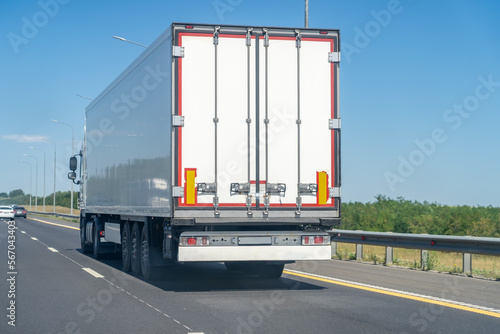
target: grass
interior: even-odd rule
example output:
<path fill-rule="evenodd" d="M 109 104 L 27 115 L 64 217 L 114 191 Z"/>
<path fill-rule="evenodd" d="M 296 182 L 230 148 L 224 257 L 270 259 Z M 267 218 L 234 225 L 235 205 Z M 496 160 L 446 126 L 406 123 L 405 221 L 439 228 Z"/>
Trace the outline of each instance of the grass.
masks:
<path fill-rule="evenodd" d="M 461 253 L 429 251 L 428 267 L 423 270 L 432 270 L 454 274 L 461 274 L 463 271 L 463 257 Z M 472 276 L 490 278 L 500 280 L 500 257 L 484 255 L 474 255 L 472 257 Z M 393 264 L 391 265 L 417 269 L 421 269 L 421 250 L 411 249 L 393 248 Z M 376 264 L 381 263 L 385 265 L 385 247 L 381 246 L 377 246 L 363 245 L 363 262 L 368 262 Z M 355 244 L 337 243 L 337 254 L 331 257 L 343 260 L 352 260 L 356 259 L 356 248 Z"/>
<path fill-rule="evenodd" d="M 60 206 L 56 206 L 55 208 L 55 212 L 57 213 L 64 214 L 71 214 L 71 209 L 69 208 Z M 37 210 L 39 212 L 53 213 L 53 206 L 51 205 L 46 205 L 45 208 L 45 212 L 43 209 L 43 205 L 38 205 Z M 80 213 L 81 212 L 77 209 L 73 209 L 73 215 L 77 215 L 77 217 Z M 25 206 L 24 206 L 27 210 L 34 211 L 36 206 L 32 205 L 31 210 L 29 209 L 29 205 Z"/>

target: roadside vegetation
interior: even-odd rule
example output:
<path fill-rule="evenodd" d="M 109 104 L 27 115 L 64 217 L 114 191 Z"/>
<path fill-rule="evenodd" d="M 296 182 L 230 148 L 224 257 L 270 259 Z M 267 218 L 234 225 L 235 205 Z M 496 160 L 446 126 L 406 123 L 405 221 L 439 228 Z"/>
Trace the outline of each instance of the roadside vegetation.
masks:
<path fill-rule="evenodd" d="M 500 237 L 500 208 L 490 206 L 486 207 L 478 206 L 449 206 L 433 203 L 412 201 L 401 198 L 393 199 L 380 195 L 378 195 L 375 202 L 369 203 L 351 202 L 342 204 L 342 222 L 341 229 L 386 232 L 466 236 L 491 237 Z M 454 253 L 430 251 L 427 269 L 450 273 L 463 273 L 462 253 Z M 472 275 L 491 278 L 500 280 L 500 257 L 480 255 L 472 255 Z M 393 265 L 417 269 L 421 269 L 421 250 L 403 249 L 394 248 Z M 385 247 L 364 245 L 363 256 L 363 261 L 384 264 L 385 260 Z M 352 260 L 356 258 L 354 244 L 337 243 L 337 253 L 332 257 L 345 260 Z"/>
<path fill-rule="evenodd" d="M 11 193 L 1 192 L 0 195 L 0 205 L 19 205 L 24 207 L 29 210 L 30 199 L 30 195 L 24 193 L 21 189 L 17 189 L 10 192 Z M 56 197 L 55 201 L 56 205 L 56 212 L 59 213 L 70 214 L 71 194 L 70 190 L 65 192 L 56 192 Z M 37 202 L 37 210 L 41 212 L 43 211 L 43 196 L 39 196 L 36 201 L 35 195 L 32 193 L 31 202 L 32 211 L 35 211 L 35 202 Z M 45 212 L 52 212 L 53 208 L 53 193 L 45 197 Z M 78 208 L 78 192 L 74 192 L 73 205 L 74 210 Z M 78 215 L 78 210 L 72 212 L 76 215 Z"/>
<path fill-rule="evenodd" d="M 351 202 L 342 204 L 342 222 L 341 229 L 385 232 L 427 234 L 465 236 L 463 235 L 486 237 L 500 237 L 500 208 L 490 206 L 486 207 L 478 206 L 447 206 L 434 203 L 412 201 L 402 198 L 392 199 L 378 194 L 374 203 Z"/>

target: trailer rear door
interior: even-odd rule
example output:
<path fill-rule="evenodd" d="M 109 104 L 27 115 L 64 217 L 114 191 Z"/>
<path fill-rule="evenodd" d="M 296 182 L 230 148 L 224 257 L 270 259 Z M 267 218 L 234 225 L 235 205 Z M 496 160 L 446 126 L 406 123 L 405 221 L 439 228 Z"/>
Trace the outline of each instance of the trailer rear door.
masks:
<path fill-rule="evenodd" d="M 338 31 L 304 29 L 191 26 L 178 25 L 174 29 L 175 43 L 174 52 L 175 94 L 174 116 L 184 116 L 184 125 L 176 128 L 174 150 L 174 184 L 184 189 L 183 196 L 177 199 L 177 210 L 197 211 L 197 215 L 249 216 L 255 213 L 260 217 L 307 216 L 337 216 L 340 203 L 340 172 L 339 159 L 340 123 L 338 111 Z"/>

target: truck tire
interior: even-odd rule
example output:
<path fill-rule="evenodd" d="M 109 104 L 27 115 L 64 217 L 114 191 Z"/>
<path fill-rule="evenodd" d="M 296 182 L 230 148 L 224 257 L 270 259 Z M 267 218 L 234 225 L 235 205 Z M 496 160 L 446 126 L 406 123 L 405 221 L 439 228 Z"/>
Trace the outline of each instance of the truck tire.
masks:
<path fill-rule="evenodd" d="M 141 227 L 140 223 L 136 222 L 133 226 L 131 233 L 131 270 L 135 276 L 139 276 L 141 273 Z"/>
<path fill-rule="evenodd" d="M 100 255 L 100 240 L 98 228 L 97 224 L 94 223 L 93 232 L 93 256 L 95 259 L 99 259 Z"/>
<path fill-rule="evenodd" d="M 123 271 L 128 272 L 130 271 L 131 267 L 131 231 L 129 222 L 127 221 L 124 225 L 122 230 L 121 241 L 121 251 L 122 255 Z"/>
<path fill-rule="evenodd" d="M 230 271 L 242 271 L 242 266 L 240 262 L 224 262 L 224 264 L 227 270 Z"/>
<path fill-rule="evenodd" d="M 242 272 L 246 274 L 257 275 L 263 279 L 277 279 L 281 277 L 284 268 L 284 264 L 270 264 L 263 262 L 244 262 L 240 264 Z"/>
<path fill-rule="evenodd" d="M 284 266 L 284 264 L 262 264 L 264 265 L 259 265 L 257 268 L 257 273 L 261 279 L 276 279 L 280 278 L 283 272 Z"/>
<path fill-rule="evenodd" d="M 91 245 L 87 244 L 86 245 L 85 238 L 86 240 L 85 231 L 85 227 L 81 228 L 80 229 L 81 249 L 81 250 L 83 254 L 92 252 L 92 248 Z"/>
<path fill-rule="evenodd" d="M 158 269 L 157 267 L 153 266 L 152 257 L 152 250 L 150 246 L 150 242 L 147 229 L 147 228 L 143 226 L 141 236 L 141 269 L 143 277 L 147 280 L 155 279 L 157 277 Z"/>

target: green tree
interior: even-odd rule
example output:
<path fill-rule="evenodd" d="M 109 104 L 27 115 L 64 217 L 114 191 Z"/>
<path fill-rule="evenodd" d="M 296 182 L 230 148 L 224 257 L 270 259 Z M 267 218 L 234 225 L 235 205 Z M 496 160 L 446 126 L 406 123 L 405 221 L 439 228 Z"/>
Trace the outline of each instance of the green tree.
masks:
<path fill-rule="evenodd" d="M 1 192 L 0 194 L 0 198 L 6 198 L 10 196 L 5 192 Z"/>
<path fill-rule="evenodd" d="M 9 193 L 9 197 L 11 198 L 20 196 L 24 196 L 24 194 L 23 190 L 19 189 L 15 190 L 14 190 Z"/>

